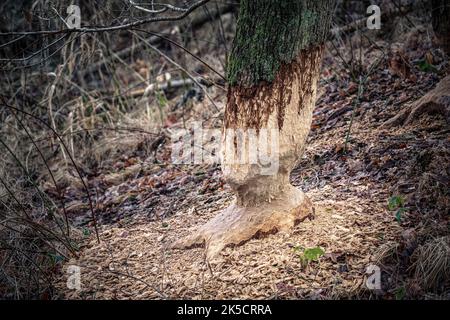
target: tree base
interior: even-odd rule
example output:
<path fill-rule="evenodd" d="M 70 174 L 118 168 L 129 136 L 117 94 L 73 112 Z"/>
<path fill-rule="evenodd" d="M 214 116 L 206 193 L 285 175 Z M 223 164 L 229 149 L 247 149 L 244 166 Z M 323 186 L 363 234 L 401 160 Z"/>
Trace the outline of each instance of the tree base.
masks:
<path fill-rule="evenodd" d="M 216 216 L 189 236 L 179 240 L 171 248 L 185 249 L 203 246 L 206 248 L 206 254 L 208 259 L 212 259 L 223 249 L 228 246 L 238 246 L 254 238 L 260 238 L 266 235 L 275 233 L 279 231 L 287 231 L 293 228 L 294 226 L 307 218 L 313 219 L 314 215 L 314 208 L 312 202 L 306 197 L 302 191 L 292 186 L 288 186 L 286 191 L 278 197 L 270 202 L 265 202 L 259 206 L 251 207 L 241 207 L 234 203 L 222 211 Z"/>

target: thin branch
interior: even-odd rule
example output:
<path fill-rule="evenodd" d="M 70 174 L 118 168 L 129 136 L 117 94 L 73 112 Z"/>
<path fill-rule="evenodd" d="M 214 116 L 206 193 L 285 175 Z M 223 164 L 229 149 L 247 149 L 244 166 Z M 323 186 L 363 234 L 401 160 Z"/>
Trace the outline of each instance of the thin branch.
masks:
<path fill-rule="evenodd" d="M 201 88 L 216 110 L 217 112 L 221 111 L 219 109 L 212 98 L 208 93 L 201 83 L 184 68 L 165 54 L 160 50 L 155 47 L 149 43 L 135 32 L 131 32 L 136 35 L 140 40 L 145 42 L 146 45 L 158 53 L 168 61 L 176 66 L 180 69 L 184 71 L 189 78 L 200 88 Z"/>
<path fill-rule="evenodd" d="M 131 0 L 129 0 L 130 4 L 135 8 L 148 13 L 156 14 L 158 13 L 162 13 L 168 10 L 179 12 L 186 12 L 187 9 L 174 6 L 169 4 L 159 3 L 153 3 L 151 4 L 153 9 L 149 9 L 145 8 L 140 5 L 135 3 L 135 1 Z M 156 10 L 154 9 L 155 6 L 160 6 L 163 8 Z"/>
<path fill-rule="evenodd" d="M 140 29 L 134 29 L 134 30 L 146 33 L 160 38 L 171 43 L 172 44 L 181 49 L 203 64 L 204 65 L 226 82 L 226 78 L 221 74 L 205 61 L 197 55 L 196 55 L 186 48 L 178 43 L 166 37 L 153 32 L 148 31 Z"/>
<path fill-rule="evenodd" d="M 52 35 L 64 33 L 66 34 L 75 33 L 97 33 L 102 32 L 123 30 L 132 28 L 140 26 L 144 24 L 155 22 L 166 21 L 173 21 L 180 20 L 186 17 L 193 11 L 203 5 L 204 5 L 211 0 L 201 0 L 188 7 L 182 14 L 174 16 L 170 16 L 152 17 L 121 25 L 109 26 L 93 27 L 69 28 L 58 30 L 46 30 L 26 32 L 22 31 L 16 32 L 8 32 L 0 33 L 0 36 L 8 36 L 31 35 Z"/>
<path fill-rule="evenodd" d="M 30 113 L 20 109 L 12 106 L 7 103 L 5 99 L 3 99 L 3 105 L 10 109 L 11 109 L 24 114 L 41 123 L 52 131 L 56 136 L 67 153 L 71 162 L 73 165 L 82 183 L 87 195 L 92 216 L 92 219 L 98 243 L 100 243 L 100 240 L 98 230 L 97 221 L 94 210 L 93 205 L 92 199 L 87 185 L 83 178 L 80 170 L 76 164 L 64 141 L 58 133 L 47 122 L 36 116 Z"/>

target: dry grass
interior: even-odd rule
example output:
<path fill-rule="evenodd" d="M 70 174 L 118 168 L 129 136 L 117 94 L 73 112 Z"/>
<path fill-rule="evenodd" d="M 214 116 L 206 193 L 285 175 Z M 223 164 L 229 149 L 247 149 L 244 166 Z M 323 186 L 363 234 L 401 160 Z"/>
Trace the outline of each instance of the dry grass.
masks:
<path fill-rule="evenodd" d="M 0 296 L 9 299 L 38 298 L 44 299 L 53 297 L 54 275 L 59 272 L 62 261 L 77 255 L 81 226 L 73 227 L 77 218 L 70 215 L 76 208 L 90 211 L 90 204 L 94 205 L 96 194 L 86 177 L 101 169 L 109 172 L 111 180 L 134 178 L 140 168 L 120 178 L 112 177 L 120 169 L 116 166 L 133 154 L 140 159 L 151 158 L 156 150 L 152 144 L 160 135 L 170 109 L 190 86 L 167 90 L 146 90 L 158 82 L 158 76 L 169 73 L 175 79 L 186 77 L 186 73 L 161 58 L 157 53 L 147 50 L 134 32 L 72 35 L 59 44 L 65 44 L 59 52 L 52 52 L 59 46 L 51 48 L 27 62 L 36 67 L 24 68 L 1 61 L 2 75 L 0 121 L 0 139 L 6 145 L 0 144 L 0 281 Z M 20 1 L 5 1 L 0 6 L 12 13 L 14 20 L 0 27 L 4 32 L 14 25 L 19 29 L 58 29 L 64 27 L 54 10 L 64 14 L 71 1 L 45 1 L 28 1 L 25 5 Z M 203 55 L 203 59 L 223 71 L 218 55 L 214 53 L 221 44 L 215 41 L 219 28 L 207 18 L 206 26 L 194 35 L 202 40 L 187 41 L 194 33 L 189 27 L 189 22 L 169 23 L 148 26 L 148 30 L 168 31 L 174 40 Z M 93 2 L 82 4 L 83 23 L 87 25 L 111 25 L 131 14 L 132 8 L 121 1 L 110 1 L 105 4 Z M 47 45 L 41 38 L 32 37 L 18 42 L 16 46 L 2 46 L 0 57 L 27 56 Z M 171 58 L 194 70 L 199 69 L 199 62 L 174 45 L 171 49 Z M 226 29 L 228 40 L 233 31 L 234 25 L 229 14 Z M 37 16 L 50 19 L 55 25 L 41 25 Z M 133 12 L 134 18 L 139 18 L 143 13 Z M 116 54 L 128 49 L 128 54 L 120 56 Z M 43 64 L 38 63 L 41 58 L 49 58 Z M 147 39 L 147 33 L 139 33 Z M 83 192 L 70 193 L 75 189 Z M 213 6 L 210 13 L 219 7 Z M 196 15 L 206 13 L 200 10 Z M 50 37 L 49 42 L 57 39 Z M 222 62 L 225 55 L 221 53 Z"/>
<path fill-rule="evenodd" d="M 416 249 L 413 256 L 414 262 L 412 266 L 414 270 L 414 277 L 421 285 L 423 289 L 428 290 L 437 290 L 437 289 L 445 286 L 447 281 L 447 285 L 450 278 L 450 236 L 431 239 Z"/>

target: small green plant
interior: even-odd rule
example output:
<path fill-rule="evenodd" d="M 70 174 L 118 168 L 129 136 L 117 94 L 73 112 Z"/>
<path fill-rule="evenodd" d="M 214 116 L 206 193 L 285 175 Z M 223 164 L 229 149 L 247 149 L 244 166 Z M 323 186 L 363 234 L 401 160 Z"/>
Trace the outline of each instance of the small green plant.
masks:
<path fill-rule="evenodd" d="M 164 123 L 164 109 L 168 104 L 168 100 L 165 95 L 163 91 L 155 91 L 155 94 L 157 102 L 158 107 L 160 114 L 161 123 Z"/>
<path fill-rule="evenodd" d="M 402 216 L 406 209 L 404 206 L 405 202 L 405 199 L 401 196 L 392 196 L 389 198 L 388 205 L 388 209 L 391 211 L 397 210 L 395 212 L 395 216 L 398 222 L 401 222 Z"/>
<path fill-rule="evenodd" d="M 56 265 L 64 261 L 64 257 L 58 254 L 50 253 L 48 253 L 48 255 L 50 258 L 53 265 Z"/>
<path fill-rule="evenodd" d="M 423 72 L 432 73 L 438 73 L 438 69 L 432 64 L 430 63 L 425 59 L 418 61 L 418 65 L 419 69 Z"/>
<path fill-rule="evenodd" d="M 85 237 L 86 237 L 90 236 L 91 232 L 88 228 L 84 227 L 83 226 L 82 232 Z"/>
<path fill-rule="evenodd" d="M 306 267 L 310 262 L 319 260 L 319 258 L 325 254 L 325 252 L 322 248 L 318 247 L 308 248 L 304 248 L 299 246 L 295 246 L 297 247 L 294 247 L 294 251 L 298 253 L 299 255 L 300 260 L 303 267 Z"/>
<path fill-rule="evenodd" d="M 405 298 L 406 294 L 406 288 L 404 286 L 397 288 L 395 291 L 395 296 L 396 300 L 403 300 Z"/>
<path fill-rule="evenodd" d="M 155 93 L 157 100 L 158 103 L 160 107 L 164 107 L 168 104 L 168 100 L 165 95 L 163 91 L 156 91 Z"/>
<path fill-rule="evenodd" d="M 131 202 L 133 202 L 137 201 L 137 195 L 133 194 L 129 196 L 127 200 Z"/>

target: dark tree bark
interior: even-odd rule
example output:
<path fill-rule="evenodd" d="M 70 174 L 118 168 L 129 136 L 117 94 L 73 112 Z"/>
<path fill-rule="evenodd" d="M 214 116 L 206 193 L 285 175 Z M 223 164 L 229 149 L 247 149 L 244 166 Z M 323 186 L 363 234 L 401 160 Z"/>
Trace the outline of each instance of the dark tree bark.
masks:
<path fill-rule="evenodd" d="M 314 47 L 323 43 L 328 33 L 332 10 L 332 1 L 328 0 L 286 0 L 282 1 L 270 0 L 242 0 L 241 4 L 237 29 L 228 65 L 227 76 L 230 85 L 249 86 L 256 85 L 262 81 L 273 82 L 282 64 L 290 63 L 295 59 L 300 51 Z"/>

